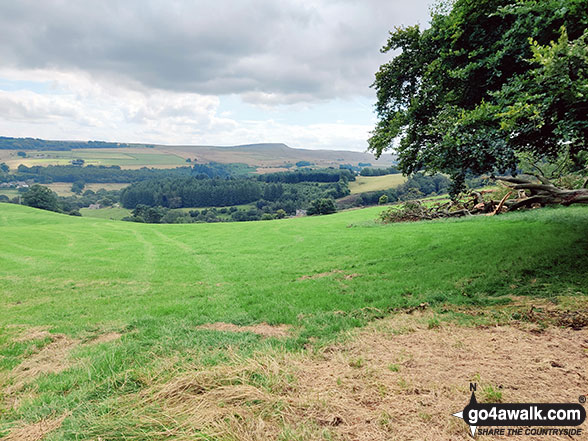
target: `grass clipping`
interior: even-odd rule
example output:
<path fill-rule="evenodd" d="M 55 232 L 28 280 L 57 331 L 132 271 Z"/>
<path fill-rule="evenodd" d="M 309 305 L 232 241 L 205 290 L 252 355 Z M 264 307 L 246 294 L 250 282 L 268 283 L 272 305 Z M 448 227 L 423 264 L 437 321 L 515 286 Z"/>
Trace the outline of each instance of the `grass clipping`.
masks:
<path fill-rule="evenodd" d="M 344 440 L 469 440 L 468 430 L 463 422 L 450 414 L 462 410 L 469 398 L 469 382 L 478 383 L 478 401 L 533 402 L 569 402 L 586 393 L 588 332 L 552 327 L 540 333 L 508 326 L 484 328 L 464 328 L 453 325 L 432 326 L 425 312 L 410 315 L 402 314 L 370 324 L 347 343 L 324 348 L 317 353 L 263 353 L 247 359 L 233 358 L 232 363 L 211 368 L 195 365 L 192 370 L 173 371 L 161 369 L 162 374 L 146 380 L 146 387 L 140 392 L 125 398 L 108 417 L 94 423 L 95 435 L 107 439 L 125 424 L 125 439 L 166 438 L 189 440 L 203 435 L 225 440 L 339 439 Z M 551 440 L 569 439 L 555 436 Z M 480 440 L 491 439 L 481 435 Z M 522 436 L 516 439 L 532 439 Z"/>
<path fill-rule="evenodd" d="M 42 441 L 50 433 L 58 429 L 68 415 L 67 413 L 57 417 L 51 418 L 47 418 L 35 423 L 25 424 L 22 425 L 16 429 L 12 430 L 6 437 L 2 438 L 5 441 Z"/>

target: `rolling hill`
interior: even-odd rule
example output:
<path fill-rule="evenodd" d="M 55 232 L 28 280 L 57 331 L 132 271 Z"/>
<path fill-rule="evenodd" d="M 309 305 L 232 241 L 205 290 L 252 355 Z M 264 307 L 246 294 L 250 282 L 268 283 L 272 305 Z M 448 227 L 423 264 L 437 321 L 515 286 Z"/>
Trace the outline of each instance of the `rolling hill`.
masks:
<path fill-rule="evenodd" d="M 333 215 L 260 222 L 176 225 L 148 225 L 68 216 L 9 204 L 0 204 L 0 432 L 11 441 L 35 431 L 52 439 L 152 440 L 353 439 L 365 432 L 374 440 L 409 439 L 415 429 L 421 440 L 432 426 L 446 439 L 467 440 L 467 428 L 454 424 L 450 414 L 468 401 L 467 382 L 473 378 L 491 391 L 500 386 L 506 400 L 520 400 L 538 384 L 557 401 L 586 392 L 580 375 L 586 363 L 581 344 L 587 332 L 551 327 L 525 331 L 530 303 L 544 305 L 533 313 L 536 321 L 548 310 L 570 321 L 565 308 L 586 304 L 588 263 L 586 226 L 588 215 L 586 206 L 536 210 L 499 216 L 387 225 L 373 222 L 381 208 L 348 211 Z M 500 368 L 524 372 L 512 388 L 495 364 L 498 359 L 510 363 Z M 553 368 L 548 357 L 554 356 L 565 356 L 566 369 Z"/>
<path fill-rule="evenodd" d="M 5 140 L 15 140 L 12 138 L 0 138 L 0 162 L 6 162 L 12 169 L 21 164 L 28 166 L 69 164 L 73 159 L 83 159 L 86 164 L 101 165 L 118 165 L 124 168 L 137 168 L 144 167 L 167 168 L 185 165 L 187 159 L 201 163 L 215 162 L 226 163 L 242 163 L 258 168 L 260 172 L 282 170 L 284 165 L 288 164 L 292 165 L 300 161 L 306 161 L 320 167 L 338 166 L 342 164 L 351 164 L 356 166 L 360 163 L 370 163 L 377 166 L 390 166 L 393 162 L 393 156 L 385 155 L 377 161 L 372 154 L 353 151 L 298 149 L 279 143 L 254 144 L 233 146 L 220 146 L 186 145 L 182 146 L 79 142 L 34 140 L 34 143 L 23 143 L 22 148 L 15 148 L 14 142 L 9 143 Z M 18 156 L 19 151 L 26 152 L 26 157 Z"/>

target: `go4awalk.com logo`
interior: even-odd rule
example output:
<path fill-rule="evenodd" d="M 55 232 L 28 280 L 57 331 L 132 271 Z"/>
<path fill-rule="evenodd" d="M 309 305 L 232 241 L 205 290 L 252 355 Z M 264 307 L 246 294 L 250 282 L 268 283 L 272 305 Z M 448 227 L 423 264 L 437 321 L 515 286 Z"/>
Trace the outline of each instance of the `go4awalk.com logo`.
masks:
<path fill-rule="evenodd" d="M 514 436 L 518 435 L 547 436 L 560 435 L 572 437 L 582 435 L 584 429 L 577 427 L 586 420 L 586 412 L 581 403 L 585 403 L 587 397 L 581 396 L 578 403 L 478 403 L 475 396 L 476 384 L 471 383 L 469 388 L 472 392 L 470 401 L 461 412 L 452 415 L 461 418 L 469 425 L 472 438 L 476 435 Z"/>

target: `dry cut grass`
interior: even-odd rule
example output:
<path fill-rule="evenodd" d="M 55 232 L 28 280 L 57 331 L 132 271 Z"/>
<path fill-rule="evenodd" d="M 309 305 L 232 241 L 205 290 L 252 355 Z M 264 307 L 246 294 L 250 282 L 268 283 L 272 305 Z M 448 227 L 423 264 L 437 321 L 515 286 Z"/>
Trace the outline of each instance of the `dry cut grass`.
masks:
<path fill-rule="evenodd" d="M 152 439 L 193 439 L 201 434 L 224 440 L 338 439 L 345 440 L 468 440 L 467 426 L 451 414 L 463 409 L 469 398 L 469 382 L 478 383 L 478 401 L 531 402 L 574 402 L 579 395 L 586 393 L 588 357 L 588 331 L 557 327 L 544 329 L 503 326 L 466 328 L 450 324 L 431 326 L 431 313 L 413 312 L 380 320 L 357 332 L 347 342 L 304 353 L 265 352 L 245 359 L 234 356 L 231 363 L 214 367 L 195 366 L 173 372 L 169 366 L 162 367 L 159 374 L 145 378 L 146 387 L 139 393 L 124 398 L 115 412 L 96 422 L 96 435 L 108 435 L 120 418 L 133 422 L 125 439 L 141 439 L 147 431 Z M 568 438 L 552 436 L 551 440 L 563 440 Z M 480 440 L 499 439 L 480 436 Z M 522 436 L 521 440 L 534 439 Z"/>
<path fill-rule="evenodd" d="M 65 419 L 69 415 L 66 413 L 60 416 L 42 419 L 42 420 L 35 423 L 24 423 L 17 428 L 11 431 L 3 440 L 8 441 L 42 441 L 46 436 L 60 427 Z"/>

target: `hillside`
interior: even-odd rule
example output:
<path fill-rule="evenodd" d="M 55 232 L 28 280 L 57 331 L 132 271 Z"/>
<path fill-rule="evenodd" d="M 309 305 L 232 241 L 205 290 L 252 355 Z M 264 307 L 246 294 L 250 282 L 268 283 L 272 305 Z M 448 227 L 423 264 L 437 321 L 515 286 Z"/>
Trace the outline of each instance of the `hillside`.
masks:
<path fill-rule="evenodd" d="M 0 162 L 5 162 L 13 169 L 22 164 L 27 166 L 44 165 L 59 165 L 68 164 L 74 159 L 83 159 L 86 164 L 99 165 L 118 165 L 124 168 L 138 168 L 145 167 L 168 168 L 186 165 L 186 159 L 200 163 L 216 162 L 225 163 L 241 163 L 259 168 L 259 172 L 282 170 L 285 164 L 293 165 L 300 161 L 306 161 L 320 167 L 338 166 L 344 164 L 369 163 L 380 166 L 390 166 L 393 161 L 392 155 L 384 155 L 378 160 L 371 154 L 351 151 L 298 149 L 278 143 L 255 144 L 232 146 L 210 146 L 188 145 L 183 146 L 80 142 L 34 140 L 22 143 L 22 148 L 15 148 L 14 143 L 1 142 L 11 138 L 0 138 Z M 18 156 L 19 151 L 26 153 L 26 157 Z"/>
<path fill-rule="evenodd" d="M 203 162 L 240 162 L 255 166 L 268 167 L 276 167 L 288 163 L 294 164 L 299 161 L 307 161 L 319 166 L 337 166 L 341 164 L 349 163 L 356 165 L 361 162 L 376 165 L 387 166 L 393 163 L 391 155 L 385 155 L 377 161 L 372 153 L 366 153 L 338 150 L 317 150 L 292 148 L 284 144 L 253 144 L 228 147 L 206 146 L 157 146 L 163 151 L 168 151 L 184 157 L 191 157 Z"/>
<path fill-rule="evenodd" d="M 352 194 L 357 194 L 367 192 L 390 189 L 398 186 L 407 181 L 407 178 L 401 174 L 387 174 L 389 175 L 375 176 L 357 176 L 355 181 L 350 182 L 349 187 Z"/>
<path fill-rule="evenodd" d="M 516 385 L 504 384 L 504 399 L 520 399 L 538 385 L 560 402 L 583 393 L 581 340 L 587 332 L 549 327 L 544 337 L 524 330 L 533 320 L 521 318 L 533 303 L 545 305 L 540 311 L 586 305 L 588 274 L 577 269 L 588 267 L 587 207 L 536 210 L 493 217 L 387 225 L 374 223 L 379 207 L 323 216 L 260 222 L 176 225 L 149 225 L 68 216 L 0 203 L 0 383 L 5 393 L 0 409 L 0 434 L 16 435 L 34 427 L 53 432 L 50 439 L 200 439 L 320 439 L 324 436 L 355 440 L 359 433 L 372 433 L 371 439 L 407 439 L 411 427 L 423 436 L 419 412 L 447 439 L 467 440 L 467 431 L 451 422 L 452 406 L 465 405 L 467 383 L 477 371 L 482 385 L 496 388 L 502 378 L 491 355 L 487 366 L 467 357 L 469 338 L 497 346 L 495 355 L 521 349 L 516 342 L 525 341 L 525 350 L 511 367 L 527 374 Z M 565 348 L 567 371 L 530 361 L 539 354 L 557 353 Z M 459 331 L 456 324 L 520 324 L 521 328 L 472 329 L 472 335 Z M 446 375 L 451 354 L 462 357 L 451 378 Z"/>

